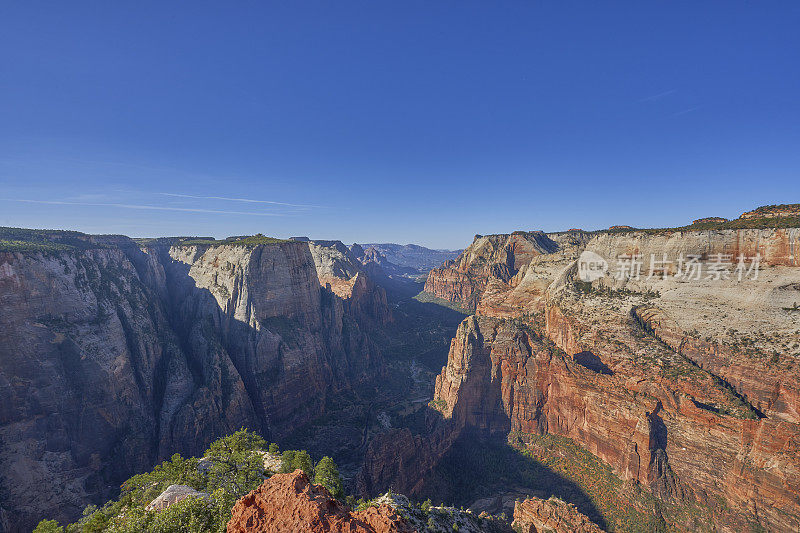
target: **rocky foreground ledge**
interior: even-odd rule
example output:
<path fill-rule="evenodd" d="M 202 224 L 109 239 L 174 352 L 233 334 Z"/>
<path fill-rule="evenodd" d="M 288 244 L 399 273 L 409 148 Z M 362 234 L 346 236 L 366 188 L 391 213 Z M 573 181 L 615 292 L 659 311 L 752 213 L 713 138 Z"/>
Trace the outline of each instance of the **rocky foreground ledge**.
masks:
<path fill-rule="evenodd" d="M 529 533 L 544 531 L 555 533 L 594 533 L 603 531 L 569 504 L 554 499 L 546 500 L 531 498 L 516 503 L 513 528 L 506 522 L 495 517 L 461 510 L 451 507 L 417 506 L 401 495 L 390 493 L 360 505 L 353 511 L 334 498 L 325 487 L 313 484 L 300 469 L 290 473 L 274 475 L 237 502 L 232 511 L 232 517 L 227 526 L 227 533 L 292 533 L 297 532 L 318 533 L 420 533 L 424 532 L 507 533 L 522 531 Z"/>
<path fill-rule="evenodd" d="M 232 517 L 227 526 L 228 533 L 284 532 L 305 531 L 310 533 L 330 532 L 376 533 L 381 532 L 413 532 L 412 526 L 398 514 L 396 510 L 385 504 L 353 512 L 335 499 L 325 487 L 313 484 L 301 469 L 291 473 L 274 475 L 255 490 L 240 499 L 233 508 Z"/>

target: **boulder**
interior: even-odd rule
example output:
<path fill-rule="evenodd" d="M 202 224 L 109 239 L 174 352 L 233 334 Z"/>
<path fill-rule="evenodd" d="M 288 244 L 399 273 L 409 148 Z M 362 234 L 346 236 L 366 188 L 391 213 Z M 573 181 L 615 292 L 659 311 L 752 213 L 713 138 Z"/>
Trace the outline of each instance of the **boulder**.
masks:
<path fill-rule="evenodd" d="M 542 531 L 547 531 L 555 533 L 600 533 L 604 531 L 576 509 L 574 505 L 553 498 L 546 500 L 535 498 L 529 498 L 524 501 L 516 503 L 514 509 L 514 520 L 513 525 L 515 529 L 524 533 L 536 533 Z"/>
<path fill-rule="evenodd" d="M 354 512 L 335 499 L 324 486 L 312 484 L 306 474 L 299 469 L 287 474 L 277 474 L 265 481 L 262 485 L 239 500 L 234 507 L 227 528 L 228 533 L 279 533 L 300 532 L 315 533 L 319 532 L 334 533 L 340 532 L 357 533 L 410 533 L 414 529 L 388 505 L 373 506 L 362 511 Z"/>
<path fill-rule="evenodd" d="M 153 510 L 158 511 L 164 510 L 174 504 L 191 497 L 200 498 L 207 500 L 210 496 L 206 493 L 197 491 L 191 487 L 186 485 L 170 485 L 167 489 L 151 502 L 144 508 L 149 511 Z"/>

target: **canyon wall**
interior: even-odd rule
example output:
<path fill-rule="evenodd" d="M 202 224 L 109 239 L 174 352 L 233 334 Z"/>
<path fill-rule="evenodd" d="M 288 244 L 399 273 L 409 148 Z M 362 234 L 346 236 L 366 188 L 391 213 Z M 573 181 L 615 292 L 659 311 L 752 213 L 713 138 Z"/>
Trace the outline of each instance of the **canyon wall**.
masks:
<path fill-rule="evenodd" d="M 621 255 L 639 254 L 647 271 L 652 254 L 659 260 L 666 256 L 672 263 L 666 266 L 674 274 L 679 256 L 698 255 L 706 259 L 717 254 L 729 255 L 735 263 L 740 254 L 749 258 L 760 254 L 763 266 L 800 266 L 800 228 L 778 228 L 773 229 L 673 230 L 639 230 L 604 232 L 573 231 L 547 234 L 540 232 L 520 232 L 504 235 L 476 236 L 474 241 L 457 259 L 447 262 L 429 273 L 424 290 L 432 295 L 461 305 L 468 310 L 476 310 L 488 287 L 494 284 L 507 289 L 516 287 L 522 279 L 521 274 L 532 264 L 551 261 L 558 256 L 585 249 L 595 251 L 612 264 Z"/>
<path fill-rule="evenodd" d="M 252 246 L 230 244 L 183 246 L 157 241 L 142 247 L 126 237 L 95 239 L 76 251 L 0 252 L 0 509 L 9 531 L 25 530 L 44 517 L 73 520 L 88 503 L 109 499 L 118 483 L 173 453 L 198 454 L 214 439 L 246 426 L 276 440 L 324 411 L 327 396 L 341 390 L 369 384 L 384 373 L 382 357 L 366 331 L 392 320 L 383 289 L 374 285 L 340 243 L 281 242 Z"/>
<path fill-rule="evenodd" d="M 568 437 L 610 465 L 620 478 L 642 484 L 666 503 L 677 505 L 676 517 L 683 502 L 707 507 L 705 519 L 723 531 L 741 531 L 758 521 L 777 531 L 791 531 L 800 526 L 800 465 L 800 434 L 795 426 L 773 418 L 753 419 L 718 413 L 697 406 L 724 403 L 727 392 L 713 377 L 687 365 L 676 372 L 698 373 L 685 380 L 653 374 L 646 369 L 622 374 L 615 364 L 610 374 L 585 367 L 546 339 L 508 320 L 470 317 L 462 324 L 453 346 L 448 364 L 436 381 L 436 400 L 443 400 L 442 414 L 454 422 L 454 431 L 473 429 L 496 433 L 551 434 Z M 637 350 L 658 353 L 661 349 L 656 341 L 643 336 Z M 695 525 L 689 521 L 675 524 L 690 531 Z"/>
<path fill-rule="evenodd" d="M 800 292 L 800 229 L 781 228 L 701 231 L 631 230 L 595 233 L 569 232 L 545 237 L 555 245 L 535 246 L 543 237 L 523 233 L 478 238 L 458 259 L 430 272 L 426 291 L 474 310 L 478 315 L 464 320 L 452 344 L 447 365 L 437 379 L 434 406 L 451 435 L 474 430 L 490 434 L 550 434 L 569 438 L 608 464 L 619 478 L 642 487 L 662 501 L 664 518 L 682 531 L 706 527 L 732 532 L 761 527 L 781 532 L 800 529 L 800 419 L 798 415 L 800 376 L 800 329 L 797 308 Z M 702 277 L 690 280 L 676 276 L 679 257 L 694 255 L 707 265 L 719 254 L 732 257 L 761 255 L 760 273 L 748 279 Z M 638 254 L 644 259 L 641 278 L 617 279 L 611 272 L 589 284 L 577 279 L 577 258 L 585 249 L 597 253 L 613 265 L 619 256 Z M 672 260 L 663 275 L 647 276 L 651 255 Z M 441 455 L 453 439 L 435 435 Z M 424 478 L 428 468 L 414 472 Z"/>

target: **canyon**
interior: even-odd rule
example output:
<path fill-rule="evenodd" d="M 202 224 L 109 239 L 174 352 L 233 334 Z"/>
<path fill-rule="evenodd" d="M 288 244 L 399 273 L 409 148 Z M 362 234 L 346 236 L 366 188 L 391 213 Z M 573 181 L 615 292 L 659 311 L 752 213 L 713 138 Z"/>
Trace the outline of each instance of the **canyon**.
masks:
<path fill-rule="evenodd" d="M 562 451 L 572 445 L 589 452 L 613 473 L 621 503 L 655 519 L 664 527 L 685 531 L 794 531 L 800 528 L 800 395 L 800 326 L 797 310 L 800 292 L 800 230 L 795 227 L 640 230 L 624 228 L 591 234 L 577 230 L 564 233 L 520 232 L 504 235 L 478 236 L 459 258 L 431 271 L 424 290 L 475 313 L 463 321 L 452 343 L 447 364 L 437 379 L 433 407 L 442 417 L 432 420 L 427 434 L 408 435 L 375 445 L 363 472 L 365 486 L 375 489 L 394 483 L 410 493 L 427 494 L 426 482 L 444 490 L 435 466 L 461 438 L 479 444 L 495 434 L 529 454 L 544 442 L 560 442 Z M 642 258 L 642 275 L 615 276 L 611 270 L 589 282 L 579 278 L 578 261 L 586 252 L 631 267 L 631 258 Z M 712 267 L 723 257 L 732 273 L 738 256 L 760 259 L 760 272 L 749 278 L 717 274 Z M 712 270 L 700 277 L 682 275 L 681 259 L 691 257 Z M 387 470 L 381 466 L 380 455 L 418 458 L 396 462 Z M 599 506 L 614 498 L 607 494 L 592 499 Z M 648 272 L 650 260 L 660 262 L 657 272 Z M 609 522 L 610 529 L 636 530 Z M 558 445 L 546 452 L 560 454 Z"/>
<path fill-rule="evenodd" d="M 43 236 L 46 244 L 32 244 L 29 250 L 0 252 L 0 478 L 0 513 L 8 531 L 25 530 L 44 517 L 73 520 L 89 502 L 100 503 L 112 496 L 121 481 L 175 453 L 196 455 L 215 439 L 245 426 L 277 441 L 320 415 L 331 396 L 372 387 L 386 372 L 381 352 L 365 331 L 393 321 L 384 290 L 373 283 L 347 247 L 338 242 L 297 242 L 257 239 L 253 242 L 184 244 L 168 239 L 137 243 L 131 239 L 55 233 Z"/>
<path fill-rule="evenodd" d="M 245 426 L 272 441 L 309 449 L 314 456 L 331 455 L 342 465 L 348 492 L 368 498 L 391 491 L 505 517 L 523 531 L 797 531 L 800 525 L 800 222 L 786 205 L 730 220 L 709 216 L 683 228 L 533 231 L 477 236 L 459 255 L 430 270 L 423 287 L 408 266 L 389 261 L 380 248 L 298 238 L 287 241 L 260 236 L 223 240 L 180 238 L 138 240 L 60 232 L 22 233 L 0 256 L 0 531 L 24 531 L 43 517 L 74 520 L 85 506 L 112 498 L 120 482 L 174 454 L 197 455 L 213 440 Z M 296 474 L 264 486 L 237 504 L 233 531 L 269 530 L 269 520 L 286 520 L 274 507 L 299 505 L 317 528 L 324 521 L 320 509 L 331 509 L 331 525 L 378 530 L 409 530 L 395 500 L 359 516 Z M 603 266 L 588 279 L 583 267 L 589 259 Z"/>

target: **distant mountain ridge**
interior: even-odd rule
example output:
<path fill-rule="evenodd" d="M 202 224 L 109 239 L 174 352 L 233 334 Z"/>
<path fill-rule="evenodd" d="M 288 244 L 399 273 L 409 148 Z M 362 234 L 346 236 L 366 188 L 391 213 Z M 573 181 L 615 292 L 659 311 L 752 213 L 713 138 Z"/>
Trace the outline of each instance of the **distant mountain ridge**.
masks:
<path fill-rule="evenodd" d="M 413 244 L 408 244 L 404 245 L 392 243 L 359 243 L 365 250 L 371 247 L 378 251 L 382 255 L 390 262 L 401 267 L 410 267 L 424 273 L 439 266 L 446 261 L 454 259 L 459 256 L 463 250 L 452 250 L 432 249 Z"/>

